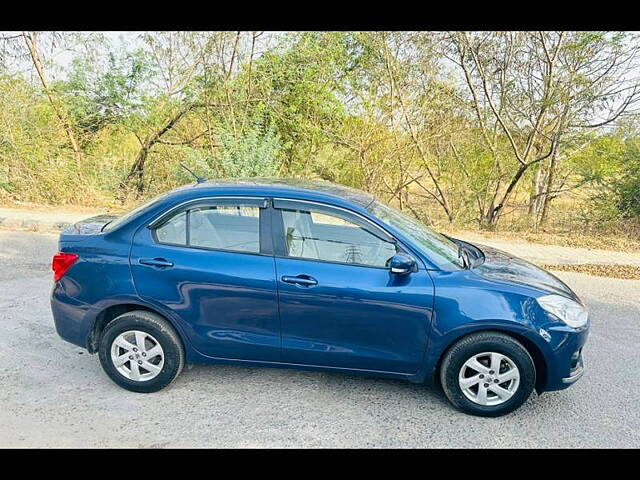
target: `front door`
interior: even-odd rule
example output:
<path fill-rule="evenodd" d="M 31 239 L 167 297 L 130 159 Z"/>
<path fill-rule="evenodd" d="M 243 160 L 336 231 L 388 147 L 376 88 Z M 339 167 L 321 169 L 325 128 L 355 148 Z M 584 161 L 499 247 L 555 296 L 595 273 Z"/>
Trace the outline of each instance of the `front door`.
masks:
<path fill-rule="evenodd" d="M 141 228 L 134 236 L 130 259 L 133 277 L 138 294 L 151 303 L 159 303 L 179 316 L 194 347 L 203 354 L 220 358 L 265 361 L 280 361 L 280 328 L 278 314 L 274 260 L 270 250 L 269 222 L 264 221 L 266 203 L 264 199 L 227 197 L 198 202 L 171 212 L 167 217 L 153 223 L 150 228 Z"/>
<path fill-rule="evenodd" d="M 401 373 L 415 373 L 421 365 L 426 348 L 433 302 L 433 282 L 422 264 L 417 272 L 404 275 L 392 274 L 386 265 L 387 260 L 402 248 L 386 233 L 358 215 L 351 212 L 321 204 L 288 200 L 274 200 L 274 242 L 282 336 L 282 360 L 288 363 Z"/>

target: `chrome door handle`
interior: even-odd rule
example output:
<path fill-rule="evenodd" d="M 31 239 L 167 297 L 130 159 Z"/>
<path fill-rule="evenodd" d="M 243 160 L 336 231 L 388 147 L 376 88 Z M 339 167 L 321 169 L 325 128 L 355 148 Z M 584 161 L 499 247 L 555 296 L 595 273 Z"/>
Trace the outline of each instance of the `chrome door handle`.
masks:
<path fill-rule="evenodd" d="M 173 267 L 174 263 L 166 260 L 167 259 L 159 258 L 155 258 L 151 259 L 147 258 L 141 258 L 143 259 L 139 259 L 139 263 L 143 265 L 158 267 L 168 268 L 169 267 Z"/>
<path fill-rule="evenodd" d="M 285 276 L 281 277 L 281 280 L 286 283 L 295 284 L 308 287 L 317 285 L 318 281 L 314 278 L 306 275 L 300 275 L 298 276 Z"/>

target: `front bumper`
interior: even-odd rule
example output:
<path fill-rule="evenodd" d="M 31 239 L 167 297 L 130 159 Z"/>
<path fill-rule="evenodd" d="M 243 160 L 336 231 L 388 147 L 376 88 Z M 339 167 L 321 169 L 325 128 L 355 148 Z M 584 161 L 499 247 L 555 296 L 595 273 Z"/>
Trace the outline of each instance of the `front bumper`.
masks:
<path fill-rule="evenodd" d="M 583 348 L 581 348 L 573 354 L 575 358 L 572 357 L 572 367 L 570 371 L 570 375 L 562 379 L 563 383 L 570 385 L 574 383 L 581 378 L 584 373 L 584 364 L 582 352 Z"/>
<path fill-rule="evenodd" d="M 565 325 L 557 325 L 546 329 L 549 333 L 551 338 L 547 341 L 549 349 L 547 361 L 547 367 L 546 384 L 542 390 L 547 391 L 561 390 L 570 387 L 583 376 L 585 371 L 583 355 L 583 349 L 588 337 L 588 325 L 580 329 L 574 329 Z"/>

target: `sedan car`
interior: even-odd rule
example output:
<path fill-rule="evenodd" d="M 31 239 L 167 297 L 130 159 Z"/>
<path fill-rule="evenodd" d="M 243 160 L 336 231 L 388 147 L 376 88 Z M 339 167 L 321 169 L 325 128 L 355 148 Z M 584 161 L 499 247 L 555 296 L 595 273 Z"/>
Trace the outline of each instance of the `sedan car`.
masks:
<path fill-rule="evenodd" d="M 199 362 L 340 372 L 440 384 L 451 403 L 466 413 L 493 417 L 516 410 L 533 393 L 567 388 L 583 375 L 582 350 L 588 335 L 588 311 L 573 291 L 555 276 L 527 262 L 491 248 L 444 236 L 363 192 L 322 181 L 270 179 L 197 183 L 169 192 L 121 216 L 97 216 L 75 224 L 60 235 L 59 252 L 53 258 L 54 282 L 51 305 L 57 331 L 62 338 L 97 354 L 106 373 L 117 384 L 133 392 L 156 392 L 175 380 L 185 364 Z"/>

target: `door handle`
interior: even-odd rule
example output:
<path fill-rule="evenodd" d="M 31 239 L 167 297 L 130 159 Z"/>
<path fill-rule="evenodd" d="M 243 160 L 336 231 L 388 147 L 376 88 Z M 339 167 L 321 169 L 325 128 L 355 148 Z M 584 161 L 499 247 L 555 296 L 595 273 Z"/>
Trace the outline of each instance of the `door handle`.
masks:
<path fill-rule="evenodd" d="M 174 263 L 166 260 L 167 259 L 159 258 L 152 258 L 154 259 L 146 258 L 141 258 L 143 259 L 139 259 L 139 263 L 143 265 L 151 266 L 156 267 L 160 267 L 164 268 L 173 267 Z"/>
<path fill-rule="evenodd" d="M 286 283 L 289 283 L 307 287 L 315 286 L 318 283 L 316 279 L 307 275 L 299 275 L 297 276 L 285 276 L 281 277 L 281 280 Z"/>

